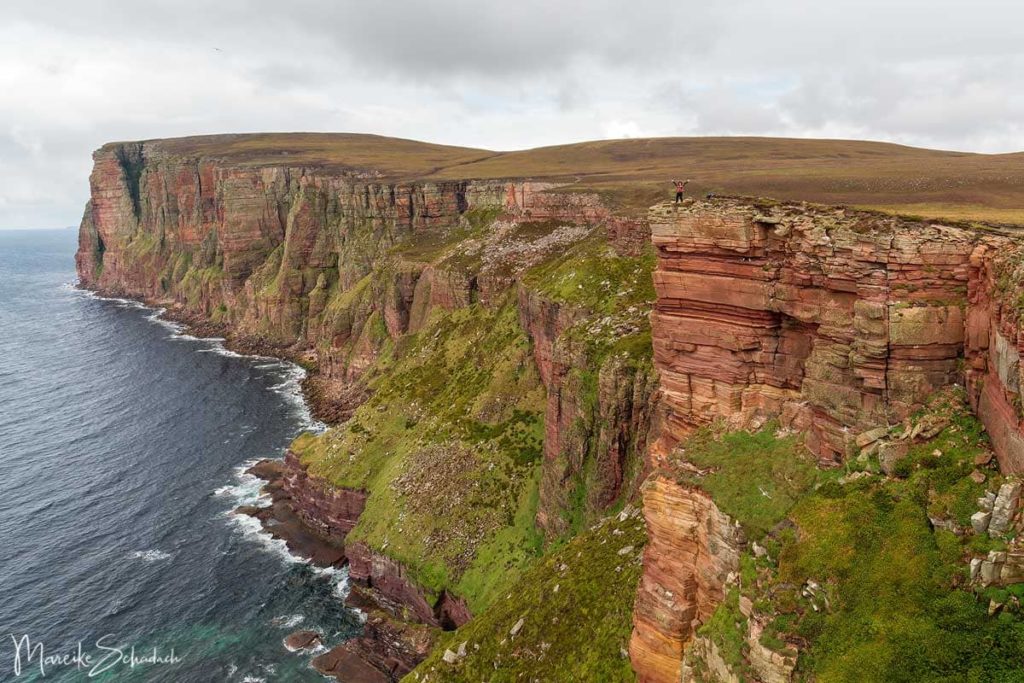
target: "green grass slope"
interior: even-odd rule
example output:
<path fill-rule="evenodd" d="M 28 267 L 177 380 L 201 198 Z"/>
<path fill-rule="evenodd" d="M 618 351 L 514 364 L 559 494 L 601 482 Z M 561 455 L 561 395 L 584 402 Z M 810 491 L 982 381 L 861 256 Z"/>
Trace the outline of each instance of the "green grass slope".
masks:
<path fill-rule="evenodd" d="M 320 436 L 305 435 L 291 446 L 313 474 L 336 485 L 369 490 L 367 505 L 349 539 L 361 541 L 403 563 L 417 582 L 431 592 L 454 588 L 475 613 L 491 599 L 493 591 L 540 553 L 540 539 L 533 527 L 543 432 L 544 389 L 533 365 L 528 341 L 519 326 L 513 297 L 496 310 L 476 305 L 450 312 L 438 312 L 423 330 L 402 339 L 392 355 L 385 355 L 371 384 L 374 394 L 347 423 Z"/>
<path fill-rule="evenodd" d="M 974 592 L 967 584 L 968 557 L 999 547 L 1002 541 L 971 533 L 968 522 L 980 494 L 997 489 L 1001 479 L 993 470 L 986 470 L 987 480 L 980 484 L 969 479 L 975 456 L 988 450 L 987 437 L 956 391 L 945 391 L 935 398 L 928 413 L 948 418 L 949 424 L 934 438 L 914 445 L 893 479 L 878 476 L 876 462 L 860 463 L 845 471 L 815 472 L 795 438 L 774 434 L 774 425 L 756 434 L 739 433 L 717 437 L 706 432 L 687 445 L 686 459 L 710 473 L 699 478 L 725 512 L 735 516 L 768 553 L 760 557 L 749 551 L 742 559 L 741 581 L 699 633 L 710 638 L 736 673 L 744 674 L 747 623 L 737 604 L 741 595 L 751 600 L 755 611 L 769 619 L 760 643 L 780 653 L 800 649 L 796 679 L 819 682 L 1024 681 L 1024 617 L 1012 607 L 990 616 L 988 608 L 992 590 Z M 967 532 L 957 534 L 942 527 L 951 522 Z M 849 476 L 860 469 L 870 474 Z"/>
<path fill-rule="evenodd" d="M 604 683 L 635 681 L 626 651 L 632 627 L 632 608 L 641 571 L 640 556 L 647 537 L 640 512 L 631 508 L 616 517 L 604 519 L 552 553 L 526 573 L 485 612 L 458 630 L 444 635 L 429 658 L 402 680 L 439 682 L 568 681 L 600 681 Z M 445 651 L 450 651 L 451 662 L 445 661 Z"/>

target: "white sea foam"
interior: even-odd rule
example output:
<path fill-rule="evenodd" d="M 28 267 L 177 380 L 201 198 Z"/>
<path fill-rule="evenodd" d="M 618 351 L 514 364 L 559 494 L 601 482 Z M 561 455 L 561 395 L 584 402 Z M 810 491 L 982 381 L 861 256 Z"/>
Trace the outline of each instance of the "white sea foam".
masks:
<path fill-rule="evenodd" d="M 140 559 L 146 562 L 155 562 L 165 560 L 170 558 L 171 554 L 163 551 L 152 549 L 154 550 L 139 551 L 133 552 L 130 556 L 134 559 Z"/>
<path fill-rule="evenodd" d="M 196 350 L 200 353 L 212 353 L 226 357 L 235 358 L 241 358 L 246 356 L 230 350 L 218 343 L 216 343 L 207 348 Z M 203 342 L 209 342 L 209 339 L 202 339 Z"/>
<path fill-rule="evenodd" d="M 326 425 L 319 421 L 313 419 L 308 405 L 302 392 L 301 384 L 306 375 L 306 371 L 298 365 L 269 356 L 255 355 L 248 356 L 232 351 L 224 346 L 225 339 L 221 337 L 197 337 L 186 333 L 184 325 L 163 317 L 167 308 L 154 308 L 134 300 L 115 297 L 105 297 L 89 290 L 81 289 L 69 283 L 66 287 L 79 295 L 99 300 L 113 302 L 128 308 L 144 309 L 150 311 L 146 318 L 170 331 L 172 339 L 196 343 L 206 348 L 195 349 L 200 353 L 213 353 L 224 357 L 237 358 L 247 357 L 264 361 L 252 366 L 256 369 L 280 369 L 285 375 L 284 380 L 269 388 L 284 398 L 301 424 L 302 429 L 319 433 L 326 429 Z"/>
<path fill-rule="evenodd" d="M 311 568 L 315 574 L 328 578 L 332 582 L 334 593 L 341 599 L 347 598 L 350 588 L 348 567 L 329 567 L 325 568 L 312 566 Z"/>
<path fill-rule="evenodd" d="M 305 620 L 304 614 L 292 614 L 290 615 L 283 615 L 272 619 L 271 623 L 275 626 L 285 629 L 293 629 Z"/>
<path fill-rule="evenodd" d="M 301 651 L 306 654 L 316 655 L 325 652 L 329 649 L 324 643 L 321 635 L 321 639 L 314 645 L 305 648 Z M 292 652 L 297 652 L 301 650 L 296 648 L 292 648 L 285 644 L 285 648 Z M 323 629 L 311 629 L 319 632 Z"/>
<path fill-rule="evenodd" d="M 261 521 L 249 515 L 232 512 L 227 513 L 229 518 L 233 523 L 233 525 L 245 539 L 256 542 L 267 551 L 275 555 L 287 564 L 299 564 L 308 563 L 306 559 L 295 555 L 290 552 L 285 541 L 272 536 L 263 530 Z"/>
<path fill-rule="evenodd" d="M 215 496 L 229 498 L 235 507 L 243 505 L 264 505 L 269 504 L 271 500 L 270 496 L 262 491 L 263 480 L 247 472 L 249 468 L 256 464 L 257 460 L 250 460 L 234 468 L 236 483 L 227 485 L 217 488 L 214 492 Z"/>
<path fill-rule="evenodd" d="M 277 393 L 286 399 L 291 405 L 306 431 L 321 433 L 328 428 L 325 424 L 313 418 L 302 391 L 302 383 L 307 374 L 304 368 L 291 364 L 287 364 L 287 379 L 273 389 Z"/>
<path fill-rule="evenodd" d="M 349 595 L 349 572 L 347 567 L 318 567 L 310 563 L 309 559 L 294 554 L 289 550 L 285 541 L 274 537 L 263 529 L 262 524 L 259 520 L 252 516 L 231 511 L 227 514 L 233 525 L 245 539 L 255 542 L 287 564 L 303 564 L 308 565 L 311 571 L 317 575 L 326 579 L 331 582 L 333 591 L 339 598 L 344 599 Z M 263 502 L 259 498 L 256 502 Z M 231 487 L 222 487 L 226 489 Z"/>

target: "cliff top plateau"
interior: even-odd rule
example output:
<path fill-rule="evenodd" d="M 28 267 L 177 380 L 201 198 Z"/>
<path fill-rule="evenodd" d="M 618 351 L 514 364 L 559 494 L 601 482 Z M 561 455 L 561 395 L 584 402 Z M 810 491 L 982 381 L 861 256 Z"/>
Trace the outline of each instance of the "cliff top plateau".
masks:
<path fill-rule="evenodd" d="M 1024 223 L 1024 153 L 986 154 L 931 150 L 887 143 L 863 141 L 743 137 L 689 137 L 606 140 L 504 152 L 442 145 L 373 135 L 338 133 L 270 133 L 199 136 L 143 142 L 146 156 L 177 156 L 216 159 L 221 165 L 260 166 L 329 167 L 380 180 L 427 180 L 523 178 L 573 182 L 580 189 L 600 192 L 620 210 L 641 212 L 665 194 L 668 179 L 685 174 L 693 180 L 688 189 L 694 194 L 717 193 L 757 195 L 825 203 L 838 203 L 938 218 Z"/>

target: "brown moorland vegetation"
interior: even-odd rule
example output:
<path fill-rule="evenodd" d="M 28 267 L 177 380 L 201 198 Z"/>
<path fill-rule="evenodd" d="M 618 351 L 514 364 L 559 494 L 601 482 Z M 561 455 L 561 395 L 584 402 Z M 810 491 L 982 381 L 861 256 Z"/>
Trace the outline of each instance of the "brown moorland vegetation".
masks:
<path fill-rule="evenodd" d="M 572 182 L 568 190 L 598 191 L 623 211 L 642 210 L 670 193 L 669 178 L 690 177 L 692 194 L 739 194 L 857 206 L 926 217 L 1024 224 L 1024 153 L 984 154 L 923 149 L 887 143 L 863 141 L 741 137 L 646 138 L 587 142 L 506 152 L 450 146 L 373 135 L 334 133 L 272 133 L 205 136 L 158 141 L 158 148 L 171 154 L 213 157 L 247 165 L 287 165 L 337 167 L 389 180 L 426 180 L 524 178 Z"/>

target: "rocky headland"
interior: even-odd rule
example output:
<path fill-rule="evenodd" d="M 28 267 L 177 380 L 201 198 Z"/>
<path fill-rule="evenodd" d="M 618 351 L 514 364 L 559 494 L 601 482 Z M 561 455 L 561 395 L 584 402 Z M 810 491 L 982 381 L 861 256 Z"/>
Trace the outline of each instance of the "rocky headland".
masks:
<path fill-rule="evenodd" d="M 428 149 L 404 153 L 426 165 L 418 171 L 388 163 L 348 163 L 260 149 L 246 136 L 111 144 L 97 151 L 76 263 L 83 287 L 146 301 L 240 349 L 292 358 L 311 371 L 305 389 L 330 430 L 298 437 L 282 459 L 254 467 L 273 497 L 268 509 L 245 509 L 294 550 L 323 565 L 349 565 L 352 603 L 369 613 L 364 636 L 335 646 L 314 663 L 323 673 L 373 680 L 478 680 L 485 671 L 550 680 L 791 680 L 819 675 L 841 681 L 863 656 L 879 667 L 904 653 L 892 643 L 906 634 L 895 616 L 869 635 L 850 626 L 863 615 L 863 594 L 896 590 L 892 604 L 917 618 L 914 629 L 951 648 L 970 649 L 950 633 L 969 632 L 1005 647 L 1017 624 L 1016 578 L 1024 576 L 1015 540 L 1024 448 L 1020 391 L 1021 243 L 1014 227 L 921 220 L 846 208 L 730 197 L 657 204 L 646 212 L 561 177 L 458 176 Z M 950 665 L 917 656 L 928 671 L 960 666 L 998 673 L 997 662 L 975 652 Z M 925 563 L 896 576 L 880 568 L 904 560 L 911 551 Z M 945 623 L 928 610 L 938 599 L 957 601 Z M 925 596 L 914 603 L 901 584 Z M 298 634 L 295 649 L 314 635 Z"/>

